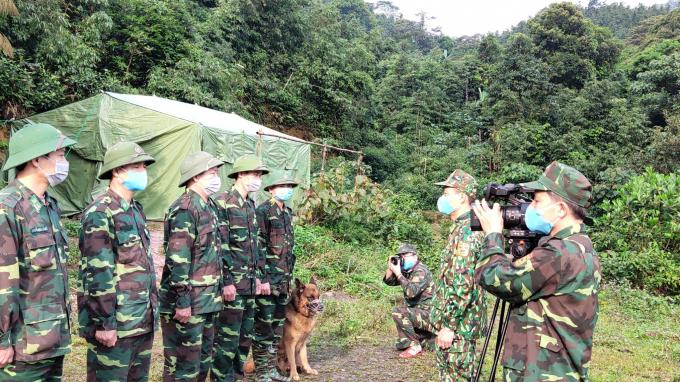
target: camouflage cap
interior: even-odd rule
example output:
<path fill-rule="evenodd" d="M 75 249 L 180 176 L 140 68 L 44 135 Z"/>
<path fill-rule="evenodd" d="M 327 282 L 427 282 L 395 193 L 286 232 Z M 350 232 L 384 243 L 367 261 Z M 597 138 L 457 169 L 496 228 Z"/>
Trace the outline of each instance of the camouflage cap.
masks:
<path fill-rule="evenodd" d="M 269 169 L 265 166 L 263 162 L 259 156 L 251 154 L 246 154 L 236 159 L 234 163 L 233 167 L 231 171 L 228 175 L 229 178 L 235 179 L 240 172 L 258 171 L 262 172 L 263 175 L 269 173 Z"/>
<path fill-rule="evenodd" d="M 271 188 L 275 186 L 290 185 L 294 188 L 298 186 L 299 184 L 288 172 L 279 170 L 273 170 L 269 175 L 267 181 L 265 184 L 264 190 L 267 191 Z"/>
<path fill-rule="evenodd" d="M 407 243 L 402 243 L 397 250 L 396 255 L 400 255 L 404 254 L 409 253 L 417 254 L 417 250 L 415 245 Z"/>
<path fill-rule="evenodd" d="M 180 166 L 180 176 L 179 187 L 183 186 L 192 178 L 212 168 L 221 166 L 224 162 L 216 158 L 209 153 L 202 151 L 189 154 L 183 161 Z"/>
<path fill-rule="evenodd" d="M 455 169 L 449 176 L 446 180 L 441 182 L 435 183 L 436 185 L 444 187 L 449 187 L 454 188 L 472 197 L 476 196 L 478 184 L 474 177 L 473 177 L 464 171 L 460 169 Z"/>
<path fill-rule="evenodd" d="M 43 123 L 31 123 L 14 133 L 10 139 L 9 144 L 9 155 L 2 168 L 3 172 L 4 171 L 14 168 L 31 160 L 69 146 L 76 144 L 76 142 L 62 134 L 60 131 L 51 125 Z"/>
<path fill-rule="evenodd" d="M 99 179 L 110 179 L 112 170 L 116 168 L 131 164 L 140 163 L 144 163 L 148 165 L 155 162 L 155 159 L 149 155 L 137 144 L 133 142 L 119 142 L 110 147 L 105 154 L 103 163 L 98 176 Z"/>
<path fill-rule="evenodd" d="M 554 161 L 545 170 L 538 180 L 533 182 L 523 183 L 522 186 L 539 191 L 551 191 L 563 198 L 587 209 L 590 205 L 592 197 L 592 186 L 590 182 L 582 173 L 570 166 Z"/>

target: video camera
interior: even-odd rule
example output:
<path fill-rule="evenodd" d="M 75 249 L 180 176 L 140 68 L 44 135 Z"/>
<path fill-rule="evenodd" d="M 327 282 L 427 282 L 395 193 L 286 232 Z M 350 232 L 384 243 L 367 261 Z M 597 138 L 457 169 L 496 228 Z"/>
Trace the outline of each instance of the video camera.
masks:
<path fill-rule="evenodd" d="M 537 245 L 540 235 L 531 231 L 526 227 L 525 220 L 526 211 L 531 202 L 534 190 L 522 186 L 517 184 L 508 184 L 502 185 L 494 183 L 490 183 L 485 188 L 484 197 L 491 207 L 494 201 L 501 203 L 501 214 L 503 218 L 505 232 L 504 235 L 508 240 L 510 247 L 510 252 L 515 259 L 521 258 L 527 254 Z M 471 222 L 471 231 L 483 231 L 482 227 L 478 217 L 472 211 Z"/>

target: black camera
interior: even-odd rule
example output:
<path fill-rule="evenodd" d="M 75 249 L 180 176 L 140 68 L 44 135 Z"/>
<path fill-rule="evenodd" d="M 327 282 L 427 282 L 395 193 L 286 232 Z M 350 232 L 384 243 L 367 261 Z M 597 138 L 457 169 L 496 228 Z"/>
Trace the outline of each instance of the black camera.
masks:
<path fill-rule="evenodd" d="M 494 183 L 490 183 L 485 188 L 484 197 L 491 207 L 493 202 L 498 202 L 501 206 L 501 214 L 503 218 L 505 234 L 503 235 L 508 239 L 513 257 L 518 258 L 522 257 L 529 253 L 537 244 L 540 235 L 528 229 L 525 222 L 525 217 L 526 211 L 531 203 L 534 190 L 522 186 L 517 184 L 508 184 L 502 185 Z M 472 211 L 471 220 L 471 231 L 483 231 L 482 226 L 477 216 Z"/>
<path fill-rule="evenodd" d="M 401 256 L 396 255 L 389 257 L 390 262 L 394 265 L 397 265 L 401 266 L 403 262 L 403 260 L 401 257 Z"/>

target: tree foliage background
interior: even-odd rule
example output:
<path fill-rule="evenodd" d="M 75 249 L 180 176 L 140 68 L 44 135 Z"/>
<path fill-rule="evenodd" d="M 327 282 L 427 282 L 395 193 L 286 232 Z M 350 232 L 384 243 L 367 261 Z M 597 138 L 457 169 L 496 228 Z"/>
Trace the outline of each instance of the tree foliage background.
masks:
<path fill-rule="evenodd" d="M 455 168 L 463 168 L 484 182 L 514 182 L 536 177 L 551 160 L 563 161 L 583 171 L 595 183 L 595 216 L 622 216 L 623 207 L 609 202 L 648 180 L 649 188 L 660 182 L 654 176 L 676 176 L 664 192 L 672 197 L 641 205 L 646 209 L 666 209 L 677 200 L 677 176 L 680 160 L 680 11 L 673 0 L 664 6 L 634 7 L 592 0 L 584 9 L 570 3 L 555 3 L 505 33 L 453 38 L 427 28 L 424 14 L 420 21 L 405 20 L 390 1 L 334 0 L 1 0 L 0 44 L 13 55 L 0 54 L 0 119 L 20 118 L 94 95 L 100 90 L 157 95 L 236 113 L 282 131 L 308 139 L 319 139 L 364 151 L 371 179 L 398 194 L 407 195 L 409 208 L 432 210 L 439 190 L 431 184 L 446 177 Z M 679 255 L 665 245 L 653 250 L 633 245 L 622 246 L 620 239 L 601 240 L 601 252 L 663 254 L 664 264 L 680 262 Z M 652 283 L 656 289 L 677 295 L 679 289 L 677 279 L 671 285 Z M 598 229 L 605 231 L 617 222 L 605 219 Z M 676 241 L 678 225 L 656 224 L 672 230 Z M 672 220 L 678 215 L 658 214 Z"/>

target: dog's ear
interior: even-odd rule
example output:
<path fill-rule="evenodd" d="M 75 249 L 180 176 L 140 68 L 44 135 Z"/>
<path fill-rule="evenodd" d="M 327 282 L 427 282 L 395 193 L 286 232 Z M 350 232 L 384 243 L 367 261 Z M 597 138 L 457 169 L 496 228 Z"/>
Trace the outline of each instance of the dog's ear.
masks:
<path fill-rule="evenodd" d="M 305 286 L 304 285 L 299 278 L 295 278 L 295 288 L 302 290 Z"/>
<path fill-rule="evenodd" d="M 312 275 L 310 279 L 310 282 L 308 283 L 315 285 L 316 287 L 317 283 L 317 280 L 315 275 Z"/>

